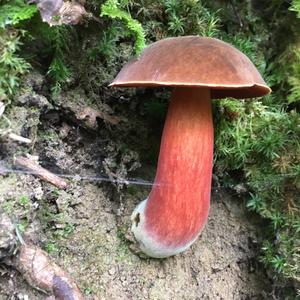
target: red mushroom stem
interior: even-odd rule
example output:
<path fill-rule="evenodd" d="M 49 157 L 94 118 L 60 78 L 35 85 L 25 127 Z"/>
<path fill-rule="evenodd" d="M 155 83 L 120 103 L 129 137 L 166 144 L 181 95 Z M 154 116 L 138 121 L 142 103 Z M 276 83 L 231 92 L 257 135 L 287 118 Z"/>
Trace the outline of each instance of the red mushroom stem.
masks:
<path fill-rule="evenodd" d="M 213 128 L 210 91 L 208 88 L 175 88 L 173 92 L 165 123 L 162 139 L 155 183 L 148 198 L 137 207 L 132 216 L 133 223 L 132 230 L 140 246 L 141 250 L 150 256 L 159 258 L 171 256 L 181 252 L 188 248 L 197 238 L 207 220 L 210 203 L 213 151 Z"/>

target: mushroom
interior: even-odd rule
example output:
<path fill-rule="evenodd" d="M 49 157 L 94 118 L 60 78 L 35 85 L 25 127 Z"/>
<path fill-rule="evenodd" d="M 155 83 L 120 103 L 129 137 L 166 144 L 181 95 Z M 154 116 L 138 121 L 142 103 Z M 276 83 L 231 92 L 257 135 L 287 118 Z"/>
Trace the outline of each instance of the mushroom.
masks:
<path fill-rule="evenodd" d="M 124 66 L 111 85 L 115 87 L 172 87 L 172 95 L 163 131 L 156 175 L 154 184 L 148 198 L 137 206 L 132 215 L 132 231 L 142 251 L 150 257 L 161 258 L 172 256 L 186 250 L 197 239 L 207 220 L 210 206 L 211 183 L 213 160 L 213 126 L 211 106 L 211 98 L 221 99 L 226 97 L 243 98 L 260 97 L 267 94 L 271 91 L 251 61 L 240 51 L 228 44 L 217 39 L 195 36 L 186 36 L 161 40 L 152 44 L 145 49 L 139 58 L 134 59 Z"/>

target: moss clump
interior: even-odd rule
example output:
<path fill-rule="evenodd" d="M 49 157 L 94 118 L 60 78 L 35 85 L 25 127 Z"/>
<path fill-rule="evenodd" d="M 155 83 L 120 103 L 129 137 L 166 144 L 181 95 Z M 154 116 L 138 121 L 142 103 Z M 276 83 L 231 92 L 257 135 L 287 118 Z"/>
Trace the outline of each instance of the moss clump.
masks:
<path fill-rule="evenodd" d="M 18 31 L 14 30 L 5 30 L 0 28 L 0 86 L 0 100 L 4 100 L 9 101 L 19 86 L 22 75 L 26 73 L 29 69 L 30 65 L 21 57 L 17 53 L 21 45 L 20 38 L 22 34 Z"/>
<path fill-rule="evenodd" d="M 113 19 L 119 19 L 124 22 L 125 22 L 127 29 L 134 35 L 135 39 L 135 51 L 138 56 L 145 47 L 145 36 L 144 31 L 141 25 L 137 20 L 133 19 L 131 15 L 127 12 L 120 8 L 120 3 L 116 0 L 108 0 L 102 5 L 101 10 L 101 16 L 107 16 Z M 127 1 L 123 1 L 125 5 Z"/>
<path fill-rule="evenodd" d="M 24 1 L 20 0 L 8 1 L 0 1 L 0 79 L 0 100 L 10 99 L 19 86 L 21 76 L 28 71 L 30 66 L 23 58 L 18 55 L 18 52 L 22 44 L 20 38 L 24 35 L 24 31 L 20 30 L 19 26 L 22 21 L 30 19 L 37 11 L 36 7 L 27 5 Z"/>
<path fill-rule="evenodd" d="M 299 282 L 300 269 L 299 250 L 300 237 L 299 233 L 300 205 L 299 199 L 300 191 L 300 149 L 299 138 L 300 134 L 299 125 L 300 121 L 299 106 L 299 87 L 297 81 L 299 77 L 299 58 L 298 53 L 300 21 L 295 13 L 291 13 L 285 3 L 272 1 L 273 6 L 262 13 L 260 4 L 254 2 L 244 7 L 237 4 L 236 11 L 243 22 L 242 28 L 237 24 L 229 25 L 229 40 L 249 56 L 259 69 L 273 90 L 272 94 L 257 101 L 246 101 L 238 102 L 228 99 L 219 102 L 215 107 L 216 129 L 215 171 L 225 182 L 228 174 L 232 174 L 236 181 L 246 183 L 249 193 L 248 208 L 255 211 L 268 221 L 267 226 L 262 232 L 265 237 L 265 241 L 262 246 L 262 254 L 261 259 L 267 267 L 273 270 L 274 278 L 281 279 L 290 279 L 294 282 Z M 239 28 L 239 35 L 232 36 L 230 31 Z M 272 18 L 275 12 L 276 20 Z M 281 45 L 273 48 L 272 45 Z"/>

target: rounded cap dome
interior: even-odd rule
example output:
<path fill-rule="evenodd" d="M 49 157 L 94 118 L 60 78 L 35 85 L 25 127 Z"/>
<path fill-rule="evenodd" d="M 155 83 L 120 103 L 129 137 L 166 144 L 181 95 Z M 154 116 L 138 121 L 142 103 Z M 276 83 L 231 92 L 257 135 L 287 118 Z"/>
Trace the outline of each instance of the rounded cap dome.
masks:
<path fill-rule="evenodd" d="M 212 98 L 223 98 L 227 97 L 242 98 L 246 98 L 259 97 L 268 94 L 271 90 L 266 84 L 259 73 L 256 68 L 247 56 L 232 46 L 224 42 L 217 39 L 197 36 L 187 36 L 183 37 L 179 37 L 163 39 L 150 45 L 142 52 L 141 56 L 132 60 L 124 66 L 111 85 L 112 86 L 135 87 L 156 87 L 160 86 L 183 87 L 210 87 Z"/>

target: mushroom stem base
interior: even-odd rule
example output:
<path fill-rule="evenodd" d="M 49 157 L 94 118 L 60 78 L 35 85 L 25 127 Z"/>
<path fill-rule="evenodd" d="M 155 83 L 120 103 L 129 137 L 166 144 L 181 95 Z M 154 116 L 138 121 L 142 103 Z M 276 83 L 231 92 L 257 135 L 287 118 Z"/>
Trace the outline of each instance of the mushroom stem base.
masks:
<path fill-rule="evenodd" d="M 133 232 L 134 236 L 138 243 L 139 249 L 145 254 L 150 257 L 157 258 L 165 258 L 176 255 L 188 249 L 197 239 L 201 232 L 192 240 L 185 244 L 185 245 L 174 248 L 173 247 L 169 247 L 160 243 L 151 237 L 142 224 L 144 223 L 145 217 L 144 211 L 147 203 L 148 198 L 138 204 L 134 210 L 131 216 L 132 225 L 131 230 Z"/>

